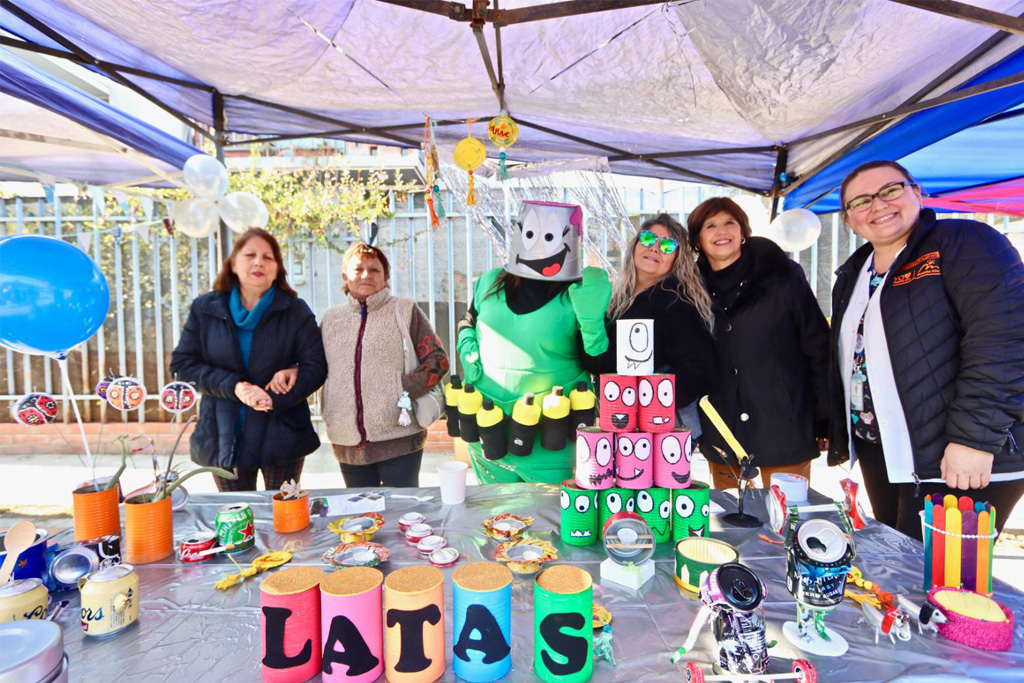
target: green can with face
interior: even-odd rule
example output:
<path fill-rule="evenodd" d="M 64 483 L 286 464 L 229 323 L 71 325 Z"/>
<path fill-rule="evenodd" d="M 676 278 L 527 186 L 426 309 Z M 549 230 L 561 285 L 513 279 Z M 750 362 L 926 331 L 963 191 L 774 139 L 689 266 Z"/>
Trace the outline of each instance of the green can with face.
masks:
<path fill-rule="evenodd" d="M 671 490 L 663 488 L 651 488 L 637 491 L 634 496 L 635 506 L 634 512 L 641 516 L 651 529 L 656 543 L 660 545 L 671 541 L 672 515 L 672 509 Z"/>
<path fill-rule="evenodd" d="M 635 503 L 634 496 L 635 490 L 619 488 L 611 488 L 598 491 L 598 536 L 602 535 L 604 526 L 608 518 L 614 514 L 624 511 L 634 511 Z"/>
<path fill-rule="evenodd" d="M 597 495 L 598 491 L 581 489 L 573 478 L 561 483 L 560 500 L 561 515 L 560 520 L 560 530 L 562 542 L 568 545 L 581 546 L 591 545 L 597 541 L 600 536 L 598 529 L 598 514 Z"/>
<path fill-rule="evenodd" d="M 674 490 L 672 529 L 672 538 L 674 542 L 689 537 L 709 537 L 710 489 L 709 484 L 693 480 L 689 488 Z"/>

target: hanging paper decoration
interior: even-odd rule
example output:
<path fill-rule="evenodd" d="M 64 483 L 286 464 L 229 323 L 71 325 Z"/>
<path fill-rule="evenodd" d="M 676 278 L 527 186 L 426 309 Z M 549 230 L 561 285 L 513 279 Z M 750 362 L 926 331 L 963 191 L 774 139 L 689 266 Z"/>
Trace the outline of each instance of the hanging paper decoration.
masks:
<path fill-rule="evenodd" d="M 469 188 L 465 203 L 468 206 L 476 205 L 476 194 L 475 196 L 473 171 L 481 166 L 486 158 L 486 148 L 481 142 L 472 136 L 471 122 L 467 122 L 468 135 L 457 144 L 454 151 L 454 160 L 459 167 L 468 172 L 469 178 Z"/>
<path fill-rule="evenodd" d="M 146 394 L 146 389 L 138 379 L 126 376 L 119 377 L 110 383 L 107 389 L 107 402 L 118 410 L 126 411 L 138 408 L 143 404 Z"/>
<path fill-rule="evenodd" d="M 163 408 L 169 412 L 177 414 L 187 412 L 195 403 L 195 390 L 190 384 L 179 381 L 172 381 L 163 387 L 160 394 L 160 403 Z"/>
<path fill-rule="evenodd" d="M 499 171 L 498 176 L 500 180 L 508 180 L 508 175 L 506 160 L 506 149 L 514 145 L 518 138 L 518 127 L 514 120 L 509 117 L 506 111 L 502 111 L 499 115 L 491 120 L 488 125 L 488 138 L 499 148 Z"/>
<path fill-rule="evenodd" d="M 112 374 L 104 377 L 95 387 L 95 394 L 106 401 L 107 398 L 107 390 L 112 382 L 117 379 L 118 376 Z"/>
<path fill-rule="evenodd" d="M 33 392 L 21 398 L 14 403 L 11 409 L 12 416 L 18 423 L 28 427 L 36 427 L 51 423 L 57 418 L 57 402 L 53 397 L 45 393 Z"/>
<path fill-rule="evenodd" d="M 425 125 L 423 142 L 421 146 L 424 154 L 427 186 L 426 199 L 430 215 L 432 229 L 440 226 L 440 218 L 444 218 L 445 214 L 441 200 L 439 184 L 440 172 L 436 143 L 434 137 L 434 131 L 433 124 L 428 115 Z"/>

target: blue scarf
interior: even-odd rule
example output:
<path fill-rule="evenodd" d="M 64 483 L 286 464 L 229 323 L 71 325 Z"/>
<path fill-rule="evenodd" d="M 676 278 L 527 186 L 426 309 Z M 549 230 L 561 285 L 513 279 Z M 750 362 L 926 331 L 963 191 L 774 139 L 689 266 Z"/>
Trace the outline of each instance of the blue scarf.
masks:
<path fill-rule="evenodd" d="M 261 297 L 251 311 L 244 308 L 241 302 L 240 292 L 237 285 L 232 288 L 229 298 L 229 310 L 236 328 L 236 332 L 244 364 L 248 371 L 253 334 L 261 318 L 273 302 L 276 290 L 273 286 L 266 292 Z"/>

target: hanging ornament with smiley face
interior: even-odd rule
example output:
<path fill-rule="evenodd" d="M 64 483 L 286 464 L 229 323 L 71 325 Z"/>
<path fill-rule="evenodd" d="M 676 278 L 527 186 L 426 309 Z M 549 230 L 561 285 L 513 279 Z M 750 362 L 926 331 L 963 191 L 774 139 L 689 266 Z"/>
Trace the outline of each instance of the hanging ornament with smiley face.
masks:
<path fill-rule="evenodd" d="M 146 389 L 140 381 L 133 377 L 117 377 L 107 388 L 107 400 L 110 405 L 119 410 L 126 411 L 136 409 L 143 405 L 146 395 Z"/>
<path fill-rule="evenodd" d="M 583 546 L 593 544 L 598 538 L 598 516 L 597 492 L 582 489 L 572 480 L 567 480 L 561 484 L 560 499 L 561 514 L 560 521 L 560 529 L 562 541 L 569 545 Z"/>
<path fill-rule="evenodd" d="M 169 412 L 177 414 L 183 413 L 192 408 L 195 403 L 195 391 L 192 385 L 185 382 L 177 381 L 172 381 L 163 387 L 160 394 L 160 403 L 163 408 Z"/>
<path fill-rule="evenodd" d="M 672 505 L 670 489 L 661 488 L 650 488 L 636 492 L 634 498 L 635 504 L 634 511 L 644 519 L 650 527 L 658 544 L 668 542 L 671 538 Z"/>
<path fill-rule="evenodd" d="M 710 498 L 710 487 L 705 483 L 693 480 L 689 488 L 674 491 L 672 530 L 673 541 L 677 542 L 682 539 L 693 536 L 700 537 L 705 537 L 709 535 Z"/>
<path fill-rule="evenodd" d="M 58 409 L 56 400 L 50 395 L 42 392 L 32 392 L 17 400 L 11 407 L 11 414 L 15 421 L 24 426 L 31 427 L 37 427 L 52 423 L 56 418 Z"/>
<path fill-rule="evenodd" d="M 691 481 L 691 465 L 693 449 L 693 442 L 690 430 L 684 429 L 678 429 L 672 432 L 653 434 L 654 456 L 654 484 L 659 487 L 670 489 L 678 489 L 689 488 Z"/>
<path fill-rule="evenodd" d="M 616 322 L 616 355 L 617 360 L 616 369 L 618 374 L 637 376 L 649 375 L 654 373 L 654 321 L 650 319 L 621 319 Z"/>
<path fill-rule="evenodd" d="M 638 428 L 643 431 L 655 433 L 671 432 L 675 427 L 675 374 L 658 374 L 639 378 L 637 386 L 638 410 Z"/>
<path fill-rule="evenodd" d="M 505 269 L 510 274 L 533 280 L 569 281 L 582 278 L 581 244 L 582 240 L 582 209 L 576 205 L 558 203 L 525 201 L 522 207 L 518 221 L 513 228 L 508 260 Z"/>
<path fill-rule="evenodd" d="M 611 488 L 614 484 L 614 443 L 615 435 L 596 428 L 589 428 L 577 430 L 575 478 L 579 487 L 583 489 L 598 490 Z"/>
<path fill-rule="evenodd" d="M 599 529 L 603 528 L 608 518 L 614 514 L 625 511 L 633 512 L 635 505 L 633 496 L 634 491 L 622 488 L 612 488 L 599 491 L 597 495 L 599 521 L 598 519 Z"/>
<path fill-rule="evenodd" d="M 626 432 L 636 431 L 638 411 L 636 385 L 637 387 L 637 377 L 622 375 L 601 375 L 599 381 L 600 397 L 600 409 L 599 426 L 603 431 Z"/>
<path fill-rule="evenodd" d="M 653 487 L 653 455 L 652 434 L 643 432 L 634 432 L 616 434 L 616 453 L 615 457 L 616 479 L 616 485 L 620 487 L 637 490 Z"/>
<path fill-rule="evenodd" d="M 475 192 L 473 171 L 481 166 L 486 159 L 486 148 L 481 141 L 473 137 L 471 128 L 473 121 L 467 121 L 467 137 L 461 140 L 456 146 L 453 153 L 455 164 L 468 172 L 468 193 L 464 203 L 468 206 L 476 205 L 477 201 Z"/>

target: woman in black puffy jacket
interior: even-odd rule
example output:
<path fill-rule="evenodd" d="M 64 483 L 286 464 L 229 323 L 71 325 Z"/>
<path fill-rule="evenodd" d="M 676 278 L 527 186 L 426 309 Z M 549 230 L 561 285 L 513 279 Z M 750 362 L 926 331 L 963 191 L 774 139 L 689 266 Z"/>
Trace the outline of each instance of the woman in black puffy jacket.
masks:
<path fill-rule="evenodd" d="M 983 223 L 965 220 L 937 220 L 934 211 L 922 208 L 921 190 L 905 168 L 895 162 L 881 161 L 862 165 L 847 176 L 841 188 L 843 218 L 849 227 L 868 241 L 840 267 L 833 291 L 832 361 L 830 382 L 832 429 L 830 464 L 858 460 L 876 519 L 910 536 L 921 539 L 920 513 L 926 494 L 964 495 L 993 504 L 1000 528 L 1024 491 L 1024 268 L 1019 254 L 1005 237 Z"/>
<path fill-rule="evenodd" d="M 191 452 L 194 462 L 235 470 L 237 481 L 214 477 L 219 490 L 255 490 L 258 471 L 262 471 L 266 489 L 277 490 L 284 481 L 300 478 L 304 457 L 318 448 L 320 441 L 311 421 L 307 398 L 325 382 L 327 367 L 321 336 L 313 313 L 288 284 L 279 245 L 272 235 L 261 229 L 251 229 L 239 236 L 213 285 L 213 291 L 196 298 L 172 358 L 171 370 L 179 380 L 193 383 L 202 395 L 199 422 L 191 439 Z"/>

